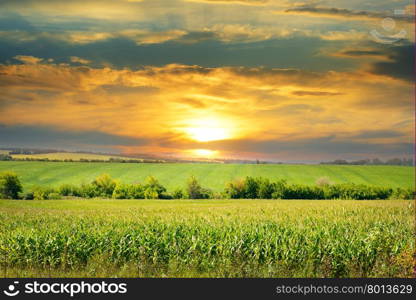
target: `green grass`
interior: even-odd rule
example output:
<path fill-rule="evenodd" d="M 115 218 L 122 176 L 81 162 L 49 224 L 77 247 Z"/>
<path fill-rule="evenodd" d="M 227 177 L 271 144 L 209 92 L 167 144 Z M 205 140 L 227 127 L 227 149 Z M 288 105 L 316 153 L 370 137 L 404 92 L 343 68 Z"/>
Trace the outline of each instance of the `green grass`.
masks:
<path fill-rule="evenodd" d="M 78 161 L 82 159 L 93 160 L 109 160 L 110 158 L 127 159 L 134 159 L 130 157 L 113 156 L 97 154 L 85 153 L 79 153 L 61 152 L 57 152 L 55 153 L 33 154 L 15 154 L 11 155 L 13 158 L 18 159 L 24 159 L 28 158 L 37 159 L 44 159 L 46 158 L 52 160 L 63 160 L 67 159 L 67 160 L 71 159 L 74 161 Z"/>
<path fill-rule="evenodd" d="M 275 180 L 281 178 L 287 179 L 288 183 L 313 184 L 319 178 L 325 176 L 335 183 L 344 183 L 348 182 L 391 187 L 413 187 L 414 179 L 414 171 L 412 167 L 392 166 L 347 166 L 325 165 L 266 165 L 244 164 L 184 164 L 164 163 L 160 164 L 112 163 L 40 162 L 2 161 L 0 165 L 0 172 L 8 170 L 16 172 L 20 177 L 25 188 L 29 188 L 34 185 L 41 185 L 56 186 L 63 183 L 81 184 L 90 182 L 100 174 L 107 173 L 113 177 L 127 183 L 143 182 L 147 176 L 153 175 L 170 190 L 183 186 L 190 175 L 196 176 L 203 186 L 219 191 L 223 190 L 225 183 L 246 176 L 260 176 Z"/>
<path fill-rule="evenodd" d="M 184 277 L 412 277 L 413 256 L 415 250 L 414 231 L 414 201 L 407 201 L 285 200 L 98 200 L 71 199 L 67 200 L 33 201 L 0 200 L 0 252 L 1 276 L 6 277 Z"/>

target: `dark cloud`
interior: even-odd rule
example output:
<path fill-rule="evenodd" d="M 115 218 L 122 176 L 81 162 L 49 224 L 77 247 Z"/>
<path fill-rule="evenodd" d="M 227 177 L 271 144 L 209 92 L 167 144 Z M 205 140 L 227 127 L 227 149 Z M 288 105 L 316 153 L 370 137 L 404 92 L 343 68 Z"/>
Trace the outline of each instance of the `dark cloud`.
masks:
<path fill-rule="evenodd" d="M 209 149 L 215 149 L 234 152 L 251 152 L 272 154 L 276 156 L 290 154 L 294 157 L 307 157 L 319 155 L 321 157 L 333 157 L 342 156 L 346 158 L 354 157 L 361 154 L 364 157 L 369 155 L 376 156 L 407 156 L 413 154 L 413 143 L 407 143 L 385 144 L 376 143 L 360 142 L 349 140 L 344 140 L 338 139 L 334 136 L 326 136 L 328 137 L 306 139 L 288 140 L 268 140 L 264 141 L 252 140 L 229 140 L 216 142 L 206 143 L 205 147 Z"/>
<path fill-rule="evenodd" d="M 86 44 L 76 44 L 43 36 L 30 40 L 16 40 L 8 38 L 0 38 L 0 62 L 5 63 L 12 61 L 13 57 L 20 55 L 34 56 L 41 58 L 52 58 L 57 63 L 68 63 L 68 58 L 75 56 L 91 61 L 90 66 L 97 67 L 108 64 L 117 68 L 136 68 L 147 65 L 160 66 L 172 63 L 190 65 L 197 65 L 207 67 L 240 66 L 254 67 L 263 66 L 271 68 L 299 68 L 319 71 L 328 70 L 338 70 L 349 69 L 357 63 L 329 56 L 316 56 L 320 48 L 330 44 L 330 41 L 323 41 L 317 37 L 293 37 L 246 43 L 228 43 L 215 39 L 212 33 L 191 33 L 181 38 L 162 43 L 141 45 L 126 37 L 111 38 Z"/>
<path fill-rule="evenodd" d="M 269 2 L 269 0 L 189 0 L 187 1 L 196 2 L 202 2 L 214 4 L 233 4 L 237 3 L 237 4 L 256 5 L 262 5 Z"/>
<path fill-rule="evenodd" d="M 366 139 L 376 139 L 391 138 L 402 137 L 406 135 L 402 132 L 390 130 L 373 130 L 371 131 L 365 131 L 351 137 L 351 138 Z"/>
<path fill-rule="evenodd" d="M 31 32 L 35 31 L 35 27 L 33 27 L 31 23 L 26 20 L 26 19 L 15 13 L 7 13 L 9 14 L 5 15 L 0 14 L 0 31 L 17 31 L 19 30 Z"/>
<path fill-rule="evenodd" d="M 115 135 L 96 131 L 75 131 L 61 130 L 49 127 L 35 126 L 14 126 L 0 125 L 0 147 L 25 147 L 56 148 L 60 149 L 64 148 L 70 150 L 94 150 L 117 146 L 119 145 L 128 146 L 137 146 L 145 144 L 149 141 L 145 139 L 133 138 L 119 135 Z"/>
<path fill-rule="evenodd" d="M 382 61 L 372 64 L 371 68 L 371 72 L 375 74 L 385 75 L 405 80 L 412 82 L 414 81 L 414 75 L 415 57 L 414 59 L 415 47 L 411 44 L 406 44 L 408 45 L 392 46 L 385 50 L 386 55 L 390 61 Z"/>
<path fill-rule="evenodd" d="M 390 13 L 367 11 L 363 11 L 347 9 L 342 8 L 326 7 L 320 7 L 312 5 L 301 5 L 303 6 L 298 6 L 285 10 L 285 13 L 296 14 L 307 14 L 311 16 L 315 16 L 319 17 L 322 16 L 335 18 L 352 19 L 371 19 L 380 20 L 389 17 L 393 18 L 410 23 L 413 23 L 414 20 L 412 15 L 395 15 Z"/>
<path fill-rule="evenodd" d="M 347 50 L 345 51 L 341 51 L 339 54 L 343 56 L 359 57 L 364 56 L 385 56 L 385 52 L 384 52 L 380 50 Z"/>

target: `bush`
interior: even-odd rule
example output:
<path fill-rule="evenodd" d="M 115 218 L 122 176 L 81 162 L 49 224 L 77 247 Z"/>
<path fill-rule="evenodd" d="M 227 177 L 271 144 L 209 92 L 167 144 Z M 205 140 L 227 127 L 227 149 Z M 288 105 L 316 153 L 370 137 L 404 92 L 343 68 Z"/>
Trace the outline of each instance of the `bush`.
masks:
<path fill-rule="evenodd" d="M 24 193 L 22 198 L 25 200 L 34 200 L 34 193 L 32 191 Z"/>
<path fill-rule="evenodd" d="M 92 184 L 82 184 L 79 189 L 80 195 L 82 197 L 86 198 L 90 198 L 99 197 L 100 195 L 100 194 L 96 186 Z"/>
<path fill-rule="evenodd" d="M 414 189 L 410 188 L 397 188 L 391 193 L 390 198 L 393 199 L 406 199 L 404 200 L 414 199 L 415 195 Z"/>
<path fill-rule="evenodd" d="M 119 199 L 129 199 L 130 197 L 130 186 L 129 184 L 117 183 L 115 188 L 113 191 L 112 198 Z"/>
<path fill-rule="evenodd" d="M 227 183 L 224 192 L 224 196 L 225 198 L 234 199 L 240 199 L 245 198 L 245 182 L 242 180 L 238 180 L 233 182 Z"/>
<path fill-rule="evenodd" d="M 181 199 L 185 198 L 185 194 L 181 188 L 178 188 L 174 190 L 172 194 L 173 199 Z"/>
<path fill-rule="evenodd" d="M 145 198 L 144 193 L 144 189 L 143 185 L 139 184 L 133 184 L 129 185 L 129 194 L 131 199 L 143 199 Z"/>
<path fill-rule="evenodd" d="M 272 199 L 283 199 L 284 197 L 285 192 L 287 184 L 286 180 L 281 179 L 274 183 L 274 191 L 272 194 Z"/>
<path fill-rule="evenodd" d="M 328 186 L 324 188 L 324 195 L 325 199 L 348 199 L 363 200 L 384 199 L 388 199 L 394 191 L 390 188 L 369 186 L 361 184 L 333 184 L 335 185 Z"/>
<path fill-rule="evenodd" d="M 15 173 L 11 172 L 2 172 L 4 173 L 0 173 L 0 198 L 9 199 L 18 199 L 19 197 L 19 193 L 22 192 L 22 186 L 18 177 Z"/>
<path fill-rule="evenodd" d="M 259 180 L 259 185 L 257 198 L 264 199 L 271 199 L 273 194 L 275 191 L 275 185 L 272 183 L 271 183 L 269 179 L 263 179 Z"/>
<path fill-rule="evenodd" d="M 142 185 L 138 184 L 129 184 L 117 183 L 117 184 L 113 192 L 112 197 L 116 199 L 143 199 L 145 198 L 144 193 L 144 189 Z"/>
<path fill-rule="evenodd" d="M 160 184 L 156 178 L 152 176 L 150 176 L 146 178 L 146 179 L 144 187 L 144 198 L 147 199 L 159 199 L 159 198 L 163 199 L 164 193 L 166 192 L 166 188 Z"/>
<path fill-rule="evenodd" d="M 244 182 L 244 198 L 250 199 L 254 199 L 258 198 L 259 182 L 259 180 L 251 177 L 246 177 L 245 181 Z"/>
<path fill-rule="evenodd" d="M 80 197 L 82 193 L 81 192 L 80 188 L 77 186 L 69 184 L 62 184 L 62 185 L 58 187 L 58 193 L 63 196 L 71 196 Z"/>
<path fill-rule="evenodd" d="M 207 199 L 211 198 L 212 192 L 208 189 L 203 188 L 199 183 L 197 179 L 193 176 L 191 176 L 188 180 L 186 189 L 187 195 L 189 199 Z"/>
<path fill-rule="evenodd" d="M 47 187 L 43 187 L 37 186 L 39 187 L 35 187 L 32 189 L 33 197 L 34 200 L 47 200 L 60 199 L 61 197 L 53 188 Z"/>
<path fill-rule="evenodd" d="M 105 197 L 112 197 L 113 192 L 116 186 L 116 181 L 112 179 L 110 175 L 106 174 L 102 174 L 93 181 L 92 184 L 95 188 L 98 194 L 98 196 Z"/>

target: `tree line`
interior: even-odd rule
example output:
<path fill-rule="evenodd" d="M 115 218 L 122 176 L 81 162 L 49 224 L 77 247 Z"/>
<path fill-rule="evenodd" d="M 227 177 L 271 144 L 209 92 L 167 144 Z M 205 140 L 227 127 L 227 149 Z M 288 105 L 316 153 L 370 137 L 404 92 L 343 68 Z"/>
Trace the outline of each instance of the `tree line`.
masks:
<path fill-rule="evenodd" d="M 103 174 L 99 176 L 90 183 L 78 185 L 68 184 L 63 184 L 58 187 L 35 186 L 28 191 L 23 192 L 23 187 L 17 175 L 12 172 L 2 172 L 0 176 L 0 198 L 7 199 L 43 200 L 60 199 L 64 197 L 133 199 L 350 199 L 361 200 L 384 199 L 414 199 L 414 190 L 410 188 L 401 188 L 381 187 L 362 184 L 346 183 L 332 183 L 326 178 L 318 179 L 315 185 L 291 184 L 282 179 L 274 181 L 260 177 L 255 178 L 248 176 L 243 179 L 228 182 L 222 192 L 216 192 L 202 186 L 195 176 L 188 178 L 184 188 L 177 188 L 170 192 L 154 177 L 149 175 L 143 183 L 128 184 L 114 179 L 109 174 Z"/>
<path fill-rule="evenodd" d="M 409 166 L 413 166 L 414 162 L 412 158 L 393 158 L 385 160 L 384 161 L 378 158 L 374 158 L 372 159 L 363 159 L 359 160 L 349 161 L 342 159 L 338 159 L 333 161 L 321 162 L 320 164 L 342 165 L 388 165 Z"/>

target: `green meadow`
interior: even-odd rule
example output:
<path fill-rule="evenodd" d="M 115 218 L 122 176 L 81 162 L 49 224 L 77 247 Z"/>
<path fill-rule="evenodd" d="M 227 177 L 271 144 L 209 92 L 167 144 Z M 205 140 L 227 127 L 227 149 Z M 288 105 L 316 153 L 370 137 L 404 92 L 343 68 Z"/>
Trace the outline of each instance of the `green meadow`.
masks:
<path fill-rule="evenodd" d="M 413 273 L 413 254 L 415 250 L 414 229 L 415 202 L 403 200 L 383 201 L 323 200 L 140 200 L 68 199 L 64 200 L 29 201 L 21 200 L 0 200 L 0 261 L 2 277 L 214 277 L 411 277 Z"/>
<path fill-rule="evenodd" d="M 25 189 L 35 185 L 48 186 L 57 186 L 64 183 L 75 184 L 88 183 L 101 174 L 107 173 L 113 177 L 127 183 L 143 182 L 147 176 L 151 175 L 155 177 L 169 190 L 183 186 L 191 175 L 195 176 L 202 185 L 215 191 L 222 191 L 226 182 L 248 176 L 268 178 L 272 180 L 285 179 L 290 183 L 305 184 L 314 184 L 319 178 L 324 177 L 335 183 L 352 183 L 392 187 L 414 187 L 414 167 L 394 166 L 352 166 L 330 165 L 271 165 L 241 164 L 163 163 L 159 164 L 151 163 L 106 163 L 64 162 L 20 161 L 1 161 L 0 166 L 0 171 L 13 171 L 19 176 Z"/>

